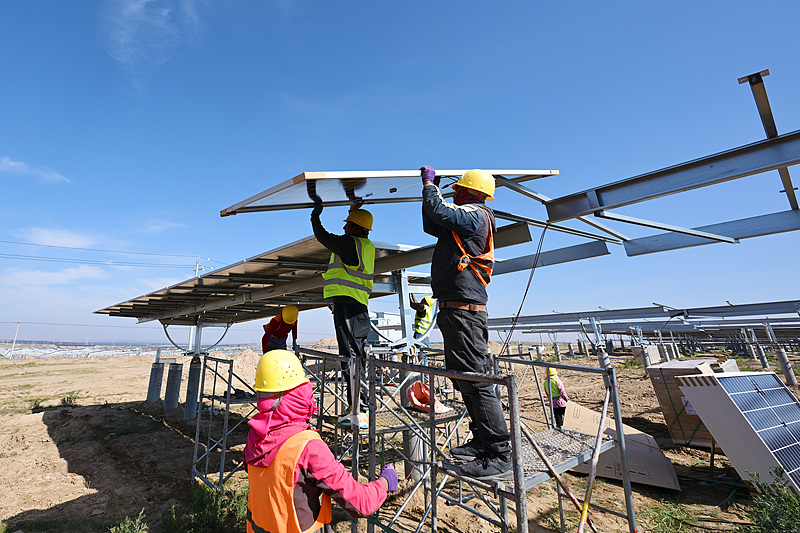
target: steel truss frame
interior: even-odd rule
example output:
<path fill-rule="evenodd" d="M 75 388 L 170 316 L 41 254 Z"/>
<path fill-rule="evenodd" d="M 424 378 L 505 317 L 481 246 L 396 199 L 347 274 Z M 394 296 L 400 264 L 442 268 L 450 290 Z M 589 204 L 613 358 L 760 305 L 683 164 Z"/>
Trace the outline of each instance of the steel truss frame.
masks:
<path fill-rule="evenodd" d="M 415 471 L 419 474 L 407 500 L 394 515 L 380 510 L 370 517 L 367 528 L 370 533 L 377 527 L 390 531 L 410 499 L 421 488 L 425 496 L 425 511 L 416 532 L 421 531 L 429 518 L 431 531 L 438 531 L 437 500 L 442 499 L 449 505 L 456 505 L 501 529 L 504 533 L 508 532 L 508 501 L 514 502 L 518 532 L 528 532 L 527 491 L 590 459 L 593 451 L 593 436 L 567 431 L 551 429 L 532 435 L 521 420 L 517 381 L 514 374 L 480 374 L 457 372 L 433 366 L 411 364 L 369 357 L 366 363 L 370 398 L 368 440 L 368 470 L 370 479 L 376 479 L 380 457 L 385 460 L 388 452 L 383 445 L 387 442 L 386 435 L 401 432 L 412 432 L 425 452 L 414 458 L 401 454 L 403 460 L 413 462 Z M 432 397 L 447 395 L 441 388 L 442 379 L 454 379 L 492 383 L 504 391 L 509 410 L 509 422 L 512 445 L 513 482 L 481 481 L 465 477 L 449 457 L 447 445 L 457 434 L 457 426 L 466 414 L 463 410 L 457 415 L 439 418 L 435 412 L 429 414 L 424 428 L 398 401 L 391 402 L 380 399 L 380 393 L 391 398 L 395 395 L 380 383 L 379 373 L 391 369 L 409 375 L 427 376 L 427 383 L 433 383 Z M 623 481 L 627 513 L 621 514 L 592 504 L 594 509 L 613 513 L 628 520 L 631 533 L 637 530 L 629 477 L 615 371 L 610 367 L 603 369 L 551 363 L 501 356 L 497 361 L 511 365 L 520 364 L 602 374 L 608 382 L 617 427 L 618 447 L 623 468 Z M 554 471 L 549 471 L 542 461 L 537 459 L 533 451 L 537 446 L 545 450 Z M 472 498 L 478 498 L 492 511 L 493 517 L 467 504 Z M 353 472 L 359 469 L 358 453 L 353 456 Z M 600 451 L 608 450 L 614 443 L 605 440 Z M 359 439 L 360 429 L 353 428 L 353 442 Z M 395 424 L 386 424 L 387 416 L 395 418 Z M 447 483 L 452 480 L 457 481 L 455 490 Z M 401 451 L 390 445 L 391 451 Z"/>

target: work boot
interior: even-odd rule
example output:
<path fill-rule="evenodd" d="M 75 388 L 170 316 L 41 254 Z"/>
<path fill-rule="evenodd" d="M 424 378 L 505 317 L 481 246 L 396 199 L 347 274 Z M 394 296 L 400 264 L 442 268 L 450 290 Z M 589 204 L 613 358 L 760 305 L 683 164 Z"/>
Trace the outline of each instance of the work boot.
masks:
<path fill-rule="evenodd" d="M 450 450 L 451 455 L 456 459 L 464 461 L 470 461 L 474 459 L 483 451 L 483 447 L 477 439 L 473 438 L 459 446 L 451 447 Z"/>
<path fill-rule="evenodd" d="M 461 471 L 464 476 L 483 481 L 496 480 L 510 480 L 513 476 L 512 465 L 510 461 L 496 454 L 489 452 L 481 452 L 475 459 L 461 466 Z"/>
<path fill-rule="evenodd" d="M 355 415 L 355 417 L 349 412 L 338 418 L 338 425 L 344 427 L 351 427 L 357 424 L 360 429 L 369 429 L 369 412 L 362 412 Z"/>

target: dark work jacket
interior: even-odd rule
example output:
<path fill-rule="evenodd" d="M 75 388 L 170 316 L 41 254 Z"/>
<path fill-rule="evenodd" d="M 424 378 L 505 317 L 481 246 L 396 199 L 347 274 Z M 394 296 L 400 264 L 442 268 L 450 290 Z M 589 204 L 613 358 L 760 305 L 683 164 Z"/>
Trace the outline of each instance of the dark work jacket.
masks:
<path fill-rule="evenodd" d="M 311 220 L 313 232 L 317 240 L 324 246 L 333 253 L 339 256 L 344 263 L 348 265 L 358 265 L 360 262 L 355 242 L 355 238 L 351 235 L 338 235 L 328 232 L 322 225 L 319 216 L 312 216 Z M 363 307 L 366 312 L 367 307 L 362 304 L 353 298 L 346 296 L 334 296 L 328 300 L 337 303 L 343 303 L 357 305 Z"/>
<path fill-rule="evenodd" d="M 476 257 L 484 252 L 489 233 L 496 231 L 494 215 L 491 209 L 479 202 L 460 205 L 445 202 L 436 186 L 431 184 L 423 187 L 423 201 L 422 212 L 423 228 L 426 233 L 438 238 L 431 264 L 431 286 L 434 298 L 440 301 L 457 301 L 481 304 L 486 304 L 488 300 L 487 289 L 469 267 L 460 272 L 457 268 L 462 253 L 453 237 L 451 230 L 456 232 L 460 237 L 467 253 Z"/>

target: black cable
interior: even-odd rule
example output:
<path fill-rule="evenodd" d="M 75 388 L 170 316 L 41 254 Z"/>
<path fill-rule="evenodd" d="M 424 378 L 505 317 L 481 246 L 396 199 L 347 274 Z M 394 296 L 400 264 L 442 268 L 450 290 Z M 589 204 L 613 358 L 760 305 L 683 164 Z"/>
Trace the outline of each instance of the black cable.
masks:
<path fill-rule="evenodd" d="M 524 293 L 521 300 L 519 308 L 513 320 L 511 328 L 504 344 L 500 352 L 499 356 L 503 356 L 506 351 L 520 315 L 534 275 L 538 261 L 542 246 L 544 237 L 549 224 L 545 224 L 540 237 L 533 263 Z"/>

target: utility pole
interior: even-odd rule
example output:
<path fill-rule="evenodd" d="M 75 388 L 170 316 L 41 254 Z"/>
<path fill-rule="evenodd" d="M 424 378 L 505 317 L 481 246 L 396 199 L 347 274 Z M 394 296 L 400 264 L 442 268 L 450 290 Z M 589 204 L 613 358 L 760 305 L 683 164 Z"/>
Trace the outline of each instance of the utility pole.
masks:
<path fill-rule="evenodd" d="M 194 327 L 190 327 L 189 336 L 188 346 L 188 350 L 192 350 L 193 346 L 194 334 Z M 194 270 L 195 278 L 197 278 L 200 270 L 200 266 L 199 263 L 201 258 L 199 256 L 196 260 L 196 265 Z"/>
<path fill-rule="evenodd" d="M 18 323 L 15 331 L 15 335 L 13 340 L 11 349 L 8 353 L 9 358 L 10 358 L 14 351 L 16 342 L 21 319 L 18 319 Z"/>

